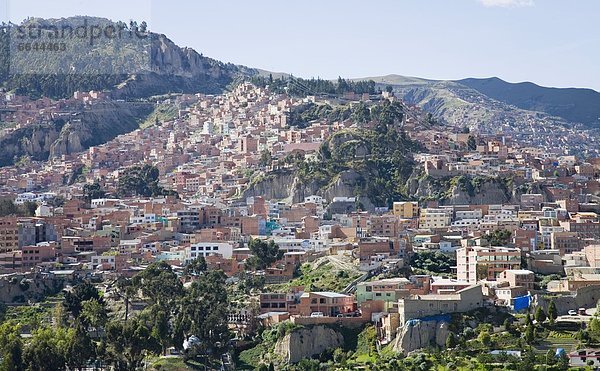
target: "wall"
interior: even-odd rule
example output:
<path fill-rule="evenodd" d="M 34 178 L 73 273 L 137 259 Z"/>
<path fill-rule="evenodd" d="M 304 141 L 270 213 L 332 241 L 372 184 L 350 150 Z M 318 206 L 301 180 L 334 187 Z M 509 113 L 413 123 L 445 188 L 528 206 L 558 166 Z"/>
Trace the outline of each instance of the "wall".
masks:
<path fill-rule="evenodd" d="M 575 295 L 568 295 L 555 297 L 551 298 L 551 297 L 538 294 L 534 295 L 534 306 L 540 306 L 547 312 L 548 307 L 551 299 L 553 299 L 559 315 L 566 315 L 570 309 L 576 310 L 581 307 L 588 308 L 596 307 L 597 303 L 600 298 L 600 285 L 592 286 L 583 287 L 577 290 Z"/>

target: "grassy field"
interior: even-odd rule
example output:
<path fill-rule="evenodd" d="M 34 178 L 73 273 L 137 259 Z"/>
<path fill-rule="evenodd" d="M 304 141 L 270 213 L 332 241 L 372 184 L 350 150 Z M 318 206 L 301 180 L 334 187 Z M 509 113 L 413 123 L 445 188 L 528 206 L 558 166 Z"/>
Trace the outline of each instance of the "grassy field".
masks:
<path fill-rule="evenodd" d="M 305 290 L 316 291 L 327 291 L 340 292 L 355 279 L 363 274 L 350 264 L 342 264 L 322 258 L 312 263 L 306 263 L 301 266 L 299 277 L 295 278 L 291 281 L 283 284 L 271 285 L 270 290 L 284 292 L 291 287 L 296 286 L 304 286 Z"/>
<path fill-rule="evenodd" d="M 178 117 L 178 112 L 177 108 L 172 105 L 161 104 L 157 106 L 154 110 L 140 126 L 141 129 L 146 128 L 155 125 L 156 121 L 160 122 L 164 122 L 173 120 Z"/>
<path fill-rule="evenodd" d="M 264 354 L 268 352 L 266 348 L 261 344 L 259 344 L 253 348 L 248 349 L 243 351 L 238 354 L 235 364 L 236 364 L 236 369 L 241 370 L 253 370 L 258 367 L 262 359 Z"/>

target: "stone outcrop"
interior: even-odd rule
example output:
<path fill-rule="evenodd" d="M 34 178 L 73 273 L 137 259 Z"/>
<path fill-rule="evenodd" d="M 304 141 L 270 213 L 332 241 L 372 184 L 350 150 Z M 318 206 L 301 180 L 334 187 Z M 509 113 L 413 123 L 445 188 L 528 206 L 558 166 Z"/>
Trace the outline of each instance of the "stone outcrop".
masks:
<path fill-rule="evenodd" d="M 332 349 L 343 346 L 344 340 L 343 335 L 329 327 L 319 325 L 312 327 L 295 330 L 286 335 L 275 344 L 275 354 L 283 358 L 286 363 L 296 363 L 303 359 L 317 355 L 328 349 Z"/>
<path fill-rule="evenodd" d="M 214 94 L 220 94 L 235 79 L 240 77 L 256 75 L 258 71 L 254 69 L 222 62 L 206 57 L 190 48 L 181 48 L 164 35 L 152 33 L 151 37 L 152 41 L 149 63 L 149 71 L 142 71 L 129 77 L 119 85 L 117 89 L 112 92 L 112 96 L 118 98 L 144 97 L 176 91 L 191 93 L 200 92 Z"/>
<path fill-rule="evenodd" d="M 508 185 L 501 179 L 493 178 L 485 178 L 477 189 L 470 191 L 464 187 L 458 184 L 452 184 L 450 177 L 438 179 L 433 179 L 429 177 L 411 177 L 408 182 L 408 189 L 410 194 L 416 198 L 424 198 L 433 197 L 439 200 L 442 205 L 488 204 L 520 203 L 520 194 L 516 188 Z"/>
<path fill-rule="evenodd" d="M 429 346 L 435 344 L 439 346 L 444 346 L 449 333 L 448 327 L 448 323 L 443 321 L 424 321 L 412 320 L 414 321 L 409 321 L 401 328 L 401 332 L 397 337 L 393 345 L 393 350 L 406 354 L 415 350 L 428 347 Z"/>
<path fill-rule="evenodd" d="M 254 196 L 262 196 L 268 199 L 273 199 L 288 200 L 294 202 L 303 202 L 305 197 L 313 195 L 318 195 L 324 198 L 327 202 L 331 202 L 334 197 L 355 197 L 355 190 L 361 181 L 361 175 L 356 172 L 351 170 L 342 172 L 333 180 L 328 184 L 324 184 L 318 181 L 302 182 L 292 170 L 278 170 L 270 173 L 251 184 L 247 190 L 243 192 L 242 199 Z M 374 206 L 368 197 L 361 197 L 360 200 L 366 210 L 373 210 Z"/>
<path fill-rule="evenodd" d="M 29 274 L 21 276 L 5 277 L 0 280 L 0 301 L 4 303 L 17 303 L 38 302 L 43 300 L 49 295 L 54 295 L 61 291 L 65 286 L 68 283 L 66 279 L 60 278 L 53 278 L 43 277 L 33 274 Z"/>

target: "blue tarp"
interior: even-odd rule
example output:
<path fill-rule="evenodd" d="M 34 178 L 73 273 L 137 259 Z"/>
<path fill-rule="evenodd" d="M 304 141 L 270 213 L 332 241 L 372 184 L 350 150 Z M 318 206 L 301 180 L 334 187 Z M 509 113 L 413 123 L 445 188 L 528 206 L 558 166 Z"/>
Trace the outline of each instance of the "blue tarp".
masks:
<path fill-rule="evenodd" d="M 514 298 L 514 311 L 518 312 L 527 309 L 530 305 L 532 300 L 532 296 L 528 294 L 528 295 L 523 296 Z"/>

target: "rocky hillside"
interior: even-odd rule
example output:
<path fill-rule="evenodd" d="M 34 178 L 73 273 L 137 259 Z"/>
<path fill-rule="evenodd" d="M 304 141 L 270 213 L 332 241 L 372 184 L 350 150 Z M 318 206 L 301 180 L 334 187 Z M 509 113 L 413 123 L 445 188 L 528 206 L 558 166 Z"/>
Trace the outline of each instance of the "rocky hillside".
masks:
<path fill-rule="evenodd" d="M 295 171 L 288 169 L 275 171 L 264 175 L 259 175 L 250 186 L 242 195 L 243 199 L 254 196 L 262 196 L 268 199 L 283 199 L 295 202 L 302 202 L 305 197 L 312 195 L 319 195 L 329 202 L 335 197 L 357 197 L 356 190 L 364 186 L 365 180 L 365 176 L 353 170 L 345 170 L 339 173 L 335 178 L 328 181 L 324 179 L 317 179 L 305 180 L 301 179 Z M 375 207 L 369 197 L 365 195 L 359 195 L 359 202 L 363 204 L 364 208 L 371 210 Z"/>
<path fill-rule="evenodd" d="M 462 85 L 469 87 L 493 99 L 527 110 L 543 112 L 553 116 L 557 116 L 572 122 L 579 122 L 592 127 L 600 127 L 600 93 L 591 89 L 571 88 L 547 88 L 529 82 L 515 83 L 510 83 L 495 77 L 482 79 L 470 78 L 456 81 Z"/>
<path fill-rule="evenodd" d="M 19 94 L 32 96 L 67 97 L 77 90 L 115 90 L 118 97 L 141 97 L 172 92 L 191 92 L 220 93 L 235 79 L 258 74 L 256 70 L 222 62 L 206 57 L 192 49 L 179 47 L 164 35 L 150 32 L 136 23 L 127 24 L 94 17 L 71 17 L 58 19 L 29 18 L 20 25 L 3 26 L 0 30 L 0 48 L 3 52 L 0 58 L 0 85 L 10 90 L 15 89 Z M 10 34 L 16 41 L 20 29 L 60 30 L 64 27 L 76 28 L 81 25 L 100 27 L 104 30 L 113 28 L 124 35 L 116 38 L 100 37 L 90 42 L 90 38 L 64 37 L 59 40 L 65 44 L 66 52 L 58 53 L 41 52 L 37 50 L 24 50 L 16 52 L 17 44 L 10 45 Z M 137 37 L 125 37 L 130 34 L 141 35 Z M 42 34 L 51 33 L 45 30 Z"/>
<path fill-rule="evenodd" d="M 190 48 L 181 48 L 164 35 L 149 32 L 141 25 L 134 23 L 113 22 L 103 18 L 87 17 L 73 17 L 57 19 L 29 18 L 20 25 L 3 25 L 0 30 L 0 89 L 13 90 L 18 94 L 34 98 L 43 97 L 60 98 L 71 97 L 75 91 L 107 90 L 114 101 L 96 105 L 82 112 L 56 119 L 52 122 L 27 126 L 0 138 L 0 166 L 9 165 L 22 156 L 28 156 L 37 160 L 44 160 L 49 157 L 81 151 L 93 145 L 102 144 L 118 135 L 137 129 L 140 123 L 145 121 L 152 108 L 150 104 L 130 102 L 134 98 L 144 98 L 169 92 L 210 93 L 220 93 L 235 80 L 256 74 L 255 70 L 222 62 L 206 57 Z M 71 37 L 60 38 L 60 42 L 65 44 L 66 52 L 43 52 L 39 50 L 27 50 L 15 51 L 20 30 L 41 30 L 42 35 L 68 27 L 76 28 L 81 25 L 101 27 L 105 30 L 113 28 L 126 35 L 133 33 L 140 36 L 129 38 L 124 36 L 113 39 L 104 36 L 94 40 Z"/>
<path fill-rule="evenodd" d="M 335 132 L 320 148 L 318 161 L 306 161 L 301 157 L 291 157 L 283 160 L 284 163 L 291 163 L 287 170 L 274 172 L 257 176 L 243 196 L 264 195 L 274 198 L 291 198 L 298 202 L 310 194 L 320 194 L 329 201 L 336 196 L 358 196 L 366 209 L 371 209 L 375 206 L 389 206 L 394 201 L 408 198 L 405 185 L 414 168 L 413 153 L 420 150 L 419 144 L 408 138 L 401 126 L 404 115 L 403 106 L 399 103 L 386 101 L 373 107 L 363 107 L 365 111 L 360 116 L 365 118 L 358 121 L 356 112 L 349 118 L 355 122 L 355 128 Z"/>
<path fill-rule="evenodd" d="M 484 204 L 494 204 L 519 203 L 521 193 L 529 192 L 528 188 L 516 186 L 513 182 L 512 178 L 490 177 L 482 177 L 478 176 L 474 177 L 462 176 L 435 178 L 428 176 L 411 177 L 408 182 L 408 192 L 412 198 L 420 200 L 436 200 L 445 205 Z"/>
<path fill-rule="evenodd" d="M 456 81 L 445 81 L 431 80 L 395 75 L 388 75 L 379 77 L 369 77 L 356 80 L 374 80 L 382 90 L 389 85 L 407 103 L 416 105 L 431 113 L 436 120 L 445 123 L 493 132 L 500 124 L 514 126 L 527 122 L 550 127 L 557 125 L 570 127 L 579 124 L 589 128 L 599 127 L 598 117 L 594 120 L 598 107 L 596 96 L 600 94 L 588 89 L 551 89 L 547 88 L 529 89 L 530 85 L 510 84 L 498 79 L 481 80 L 471 79 Z M 503 83 L 493 83 L 498 81 Z"/>
<path fill-rule="evenodd" d="M 146 117 L 152 110 L 152 105 L 143 103 L 109 102 L 98 104 L 78 114 L 62 117 L 47 123 L 30 125 L 16 130 L 5 136 L 0 138 L 0 147 L 2 151 L 0 158 L 0 166 L 10 165 L 22 156 L 27 156 L 36 160 L 45 160 L 50 157 L 79 152 L 92 146 L 104 143 L 119 135 L 132 131 L 138 128 L 141 119 Z"/>

